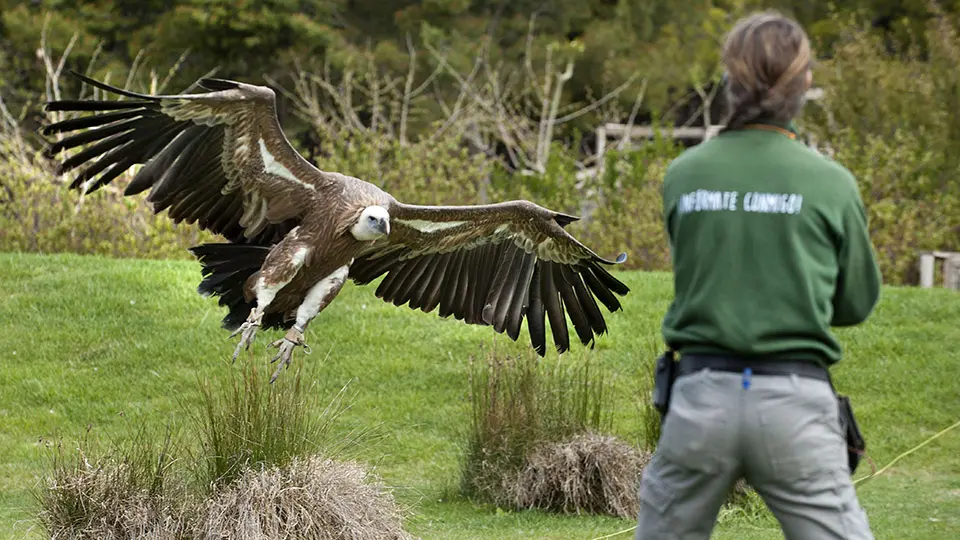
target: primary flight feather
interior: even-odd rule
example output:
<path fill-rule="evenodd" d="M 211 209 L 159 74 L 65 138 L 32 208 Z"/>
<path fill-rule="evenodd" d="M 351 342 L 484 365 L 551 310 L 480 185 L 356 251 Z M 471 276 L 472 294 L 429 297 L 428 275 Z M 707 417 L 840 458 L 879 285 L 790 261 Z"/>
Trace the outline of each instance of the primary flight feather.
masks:
<path fill-rule="evenodd" d="M 283 328 L 287 335 L 271 344 L 279 349 L 277 374 L 290 360 L 293 348 L 304 344 L 303 333 L 310 322 L 335 299 L 348 279 L 363 286 L 385 275 L 374 293 L 384 301 L 490 327 L 517 340 L 526 319 L 532 347 L 541 355 L 545 354 L 547 320 L 558 353 L 570 349 L 567 316 L 584 346 L 607 331 L 600 304 L 612 313 L 622 308 L 617 296 L 625 296 L 630 289 L 603 267 L 624 262 L 624 253 L 614 262 L 600 257 L 563 229 L 577 218 L 523 200 L 472 206 L 427 206 L 404 204 L 371 183 L 343 174 L 318 170 L 292 147 L 283 132 L 276 114 L 275 93 L 266 87 L 219 79 L 202 79 L 199 84 L 210 92 L 178 95 L 148 95 L 126 91 L 75 73 L 88 84 L 129 99 L 114 100 L 62 100 L 47 102 L 45 110 L 95 113 L 53 123 L 42 128 L 43 135 L 65 134 L 48 144 L 46 156 L 84 147 L 58 164 L 58 175 L 79 169 L 70 187 L 92 193 L 136 165 L 142 165 L 124 191 L 129 196 L 150 190 L 147 198 L 156 214 L 165 210 L 175 222 L 193 223 L 228 240 L 190 248 L 203 267 L 199 293 L 218 296 L 220 305 L 230 308 L 222 326 L 241 336 L 233 357 L 253 342 L 257 328 Z"/>

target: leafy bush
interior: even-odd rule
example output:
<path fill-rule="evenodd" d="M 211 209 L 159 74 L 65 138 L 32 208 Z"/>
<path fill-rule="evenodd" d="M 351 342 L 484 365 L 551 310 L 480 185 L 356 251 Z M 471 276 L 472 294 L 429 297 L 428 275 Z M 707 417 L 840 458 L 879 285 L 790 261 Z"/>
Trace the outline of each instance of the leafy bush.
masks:
<path fill-rule="evenodd" d="M 629 255 L 627 266 L 635 268 L 664 269 L 669 261 L 658 211 L 660 182 L 658 177 L 666 161 L 640 154 L 611 160 L 610 188 L 591 190 L 605 197 L 602 203 L 581 194 L 576 175 L 576 171 L 565 150 L 554 151 L 544 173 L 510 173 L 478 155 L 471 155 L 452 141 L 401 146 L 397 140 L 381 139 L 360 133 L 342 133 L 332 137 L 324 156 L 316 158 L 321 169 L 342 171 L 378 184 L 402 200 L 417 204 L 472 204 L 527 198 L 559 211 L 583 215 L 583 221 L 569 225 L 569 229 L 603 256 L 612 257 L 625 250 Z M 40 157 L 38 150 L 14 151 L 10 141 L 0 143 L 0 179 L 5 195 L 0 202 L 0 251 L 65 252 L 141 258 L 189 258 L 188 247 L 217 238 L 193 225 L 175 224 L 164 214 L 154 215 L 143 194 L 124 198 L 121 192 L 134 175 L 124 174 L 111 186 L 84 197 L 71 190 L 55 176 L 52 164 Z"/>
<path fill-rule="evenodd" d="M 177 225 L 164 215 L 156 216 L 144 201 L 145 196 L 123 197 L 122 191 L 133 176 L 127 175 L 118 179 L 117 185 L 105 188 L 88 197 L 79 197 L 56 177 L 52 164 L 9 130 L 0 140 L 0 250 L 51 253 L 68 252 L 123 257 L 152 258 L 185 258 L 190 256 L 186 247 L 212 239 L 214 235 L 190 226 Z"/>
<path fill-rule="evenodd" d="M 915 45 L 892 56 L 887 51 L 888 43 L 841 17 L 847 31 L 840 34 L 832 57 L 824 61 L 814 76 L 825 89 L 824 101 L 808 106 L 803 126 L 816 137 L 818 144 L 856 176 L 869 214 L 871 234 L 886 282 L 892 284 L 917 283 L 917 252 L 921 250 L 960 250 L 960 157 L 955 150 L 960 143 L 960 47 L 955 28 L 945 19 L 931 18 L 924 34 L 913 36 Z"/>
<path fill-rule="evenodd" d="M 415 80 L 382 75 L 376 64 L 358 64 L 336 81 L 306 71 L 293 75 L 294 90 L 281 89 L 280 97 L 310 131 L 308 139 L 294 138 L 294 143 L 322 169 L 340 171 L 375 183 L 404 201 L 421 204 L 474 204 L 526 198 L 550 208 L 583 217 L 568 229 L 604 257 L 627 252 L 627 269 L 669 270 L 670 260 L 660 201 L 663 172 L 682 148 L 663 136 L 622 151 L 611 141 L 598 176 L 585 167 L 596 167 L 578 135 L 551 136 L 563 121 L 588 108 L 603 110 L 603 118 L 624 118 L 613 100 L 566 113 L 575 103 L 560 91 L 551 102 L 545 87 L 524 87 L 541 80 L 539 72 L 505 88 L 512 75 L 493 63 L 478 63 L 492 73 L 486 81 L 474 77 L 475 71 L 458 72 L 448 63 Z M 925 34 L 914 36 L 915 47 L 889 52 L 889 43 L 844 15 L 831 15 L 829 55 L 820 62 L 814 78 L 826 97 L 808 105 L 799 122 L 822 150 L 849 168 L 860 182 L 884 279 L 889 284 L 916 283 L 917 250 L 960 250 L 960 155 L 954 151 L 960 140 L 960 42 L 949 18 L 930 18 Z M 66 251 L 152 258 L 188 257 L 187 247 L 211 239 L 211 235 L 152 214 L 141 196 L 124 199 L 120 195 L 129 175 L 119 178 L 115 187 L 84 198 L 66 191 L 49 164 L 8 120 L 0 147 L 0 249 L 19 251 Z M 454 102 L 431 103 L 428 81 L 456 80 L 463 88 Z M 446 110 L 446 121 L 432 124 L 417 112 L 427 105 Z M 544 64 L 543 80 L 563 75 L 557 62 Z M 544 95 L 539 112 L 531 109 L 531 94 Z"/>

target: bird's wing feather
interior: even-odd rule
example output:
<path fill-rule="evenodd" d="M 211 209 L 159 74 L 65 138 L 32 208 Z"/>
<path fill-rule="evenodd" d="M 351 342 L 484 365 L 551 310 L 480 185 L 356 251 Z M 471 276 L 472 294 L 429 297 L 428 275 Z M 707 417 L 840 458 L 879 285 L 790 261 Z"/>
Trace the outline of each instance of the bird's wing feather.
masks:
<path fill-rule="evenodd" d="M 440 317 L 452 316 L 469 324 L 492 325 L 496 331 L 518 339 L 522 323 L 526 318 L 532 346 L 542 356 L 546 347 L 546 321 L 549 321 L 554 343 L 559 353 L 569 349 L 567 315 L 579 340 L 586 345 L 607 329 L 599 303 L 613 313 L 621 308 L 617 295 L 626 295 L 630 289 L 603 267 L 625 261 L 623 253 L 616 261 L 604 260 L 564 230 L 564 226 L 578 218 L 548 210 L 527 201 L 470 206 L 419 206 L 394 203 L 391 207 L 391 234 L 357 257 L 351 267 L 351 278 L 358 284 L 368 284 L 386 273 L 375 294 L 384 301 L 428 312 L 438 309 Z"/>
<path fill-rule="evenodd" d="M 66 119 L 43 127 L 43 135 L 67 134 L 57 141 L 49 141 L 46 153 L 50 158 L 63 151 L 80 149 L 59 164 L 58 174 L 81 168 L 70 187 L 92 192 L 108 184 L 134 165 L 143 165 L 126 188 L 125 196 L 151 190 L 148 199 L 157 214 L 166 209 L 175 222 L 193 223 L 236 242 L 268 243 L 277 241 L 299 223 L 305 211 L 338 182 L 338 177 L 317 170 L 289 144 L 276 117 L 275 93 L 266 87 L 216 79 L 202 79 L 199 84 L 211 92 L 179 95 L 148 95 L 126 91 L 74 73 L 87 83 L 130 100 L 60 100 L 46 103 L 47 111 L 90 112 L 94 114 Z"/>

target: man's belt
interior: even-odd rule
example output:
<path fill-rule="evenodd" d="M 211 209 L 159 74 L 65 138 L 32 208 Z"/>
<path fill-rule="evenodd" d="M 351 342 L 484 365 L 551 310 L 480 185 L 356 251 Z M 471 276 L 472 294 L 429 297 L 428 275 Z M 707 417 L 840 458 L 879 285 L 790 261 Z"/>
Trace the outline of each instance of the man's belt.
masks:
<path fill-rule="evenodd" d="M 738 357 L 691 354 L 689 355 L 682 355 L 679 361 L 679 375 L 685 375 L 704 369 L 709 369 L 717 371 L 734 372 L 740 373 L 749 368 L 753 375 L 787 375 L 796 374 L 803 377 L 813 378 L 830 382 L 829 374 L 826 368 L 812 361 L 777 359 L 767 359 L 757 360 Z"/>

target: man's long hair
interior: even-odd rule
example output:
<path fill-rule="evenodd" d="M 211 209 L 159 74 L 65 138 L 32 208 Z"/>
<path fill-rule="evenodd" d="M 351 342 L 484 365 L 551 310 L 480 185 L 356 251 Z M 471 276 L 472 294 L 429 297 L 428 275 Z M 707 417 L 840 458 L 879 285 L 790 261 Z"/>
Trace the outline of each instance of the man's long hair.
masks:
<path fill-rule="evenodd" d="M 732 112 L 723 131 L 739 129 L 762 118 L 785 123 L 793 119 L 803 106 L 807 87 L 806 75 L 811 63 L 811 51 L 808 37 L 798 23 L 776 12 L 766 11 L 741 19 L 728 35 L 722 54 L 727 80 L 727 97 Z"/>

